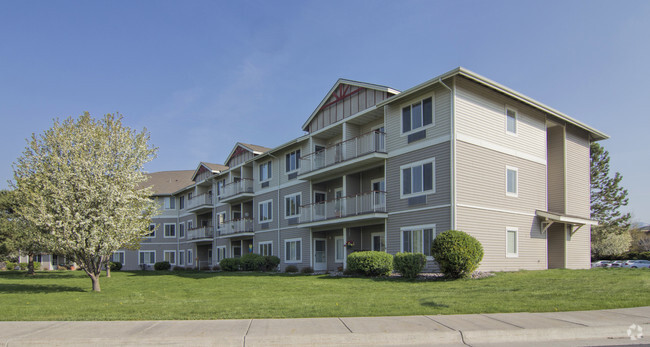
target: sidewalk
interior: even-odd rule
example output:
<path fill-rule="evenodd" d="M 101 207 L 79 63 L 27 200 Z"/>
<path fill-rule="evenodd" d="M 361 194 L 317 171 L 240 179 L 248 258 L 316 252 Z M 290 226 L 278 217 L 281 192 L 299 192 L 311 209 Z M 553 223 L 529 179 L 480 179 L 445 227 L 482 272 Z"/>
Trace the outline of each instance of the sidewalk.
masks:
<path fill-rule="evenodd" d="M 256 319 L 200 321 L 119 321 L 97 322 L 0 322 L 0 345 L 8 346 L 61 345 L 69 346 L 148 345 L 235 346 L 354 346 L 445 345 L 453 346 L 514 343 L 534 343 L 586 339 L 618 339 L 629 342 L 628 329 L 634 323 L 650 336 L 650 306 L 634 308 L 592 311 L 541 313 L 518 313 L 384 317 L 323 318 L 297 319 Z M 646 337 L 640 341 L 650 344 L 650 338 Z"/>

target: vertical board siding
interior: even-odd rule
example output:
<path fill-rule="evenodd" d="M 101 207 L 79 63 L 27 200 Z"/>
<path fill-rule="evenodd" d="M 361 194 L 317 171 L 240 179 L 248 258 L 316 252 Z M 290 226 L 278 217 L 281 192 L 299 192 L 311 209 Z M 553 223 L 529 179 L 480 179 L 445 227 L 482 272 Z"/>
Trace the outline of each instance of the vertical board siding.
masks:
<path fill-rule="evenodd" d="M 557 223 L 552 225 L 547 229 L 548 245 L 548 269 L 561 268 L 565 268 L 566 266 L 565 259 L 566 249 L 565 245 L 566 241 L 565 232 L 565 228 L 564 224 Z"/>
<path fill-rule="evenodd" d="M 566 173 L 567 214 L 585 218 L 589 218 L 590 214 L 590 145 L 588 135 L 568 126 L 566 134 L 566 160 L 567 164 Z"/>
<path fill-rule="evenodd" d="M 542 113 L 492 90 L 483 87 L 475 83 L 458 77 L 456 87 L 456 128 L 458 134 L 468 135 L 478 139 L 520 151 L 538 158 L 546 158 L 546 140 L 545 117 Z M 506 105 L 515 108 L 517 112 L 517 135 L 515 136 L 506 133 L 506 122 L 505 111 Z"/>
<path fill-rule="evenodd" d="M 312 120 L 308 126 L 309 132 L 314 132 L 353 115 L 368 108 L 373 106 L 387 98 L 387 92 L 372 89 L 362 88 L 360 91 L 320 110 Z M 343 84 L 341 84 L 334 93 L 338 93 L 339 89 L 347 86 L 352 91 L 360 87 Z M 327 104 L 336 100 L 333 95 L 324 103 Z"/>
<path fill-rule="evenodd" d="M 548 193 L 548 210 L 553 212 L 566 213 L 565 202 L 565 194 L 566 190 L 565 185 L 565 151 L 564 128 L 559 126 L 548 128 L 547 137 L 548 148 L 547 151 L 547 167 L 548 181 L 547 185 Z"/>

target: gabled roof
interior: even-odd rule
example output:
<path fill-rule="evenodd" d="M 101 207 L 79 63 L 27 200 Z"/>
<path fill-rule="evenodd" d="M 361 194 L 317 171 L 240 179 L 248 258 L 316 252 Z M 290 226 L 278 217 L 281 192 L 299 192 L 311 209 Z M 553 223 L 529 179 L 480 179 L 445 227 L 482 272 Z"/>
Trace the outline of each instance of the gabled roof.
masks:
<path fill-rule="evenodd" d="M 591 137 L 595 140 L 603 140 L 609 138 L 609 136 L 548 106 L 542 103 L 491 80 L 462 67 L 459 67 L 448 72 L 433 78 L 425 82 L 415 86 L 399 94 L 385 100 L 377 104 L 378 107 L 393 103 L 408 97 L 422 90 L 435 84 L 440 83 L 445 79 L 455 76 L 462 76 L 522 102 L 576 126 L 590 133 Z"/>
<path fill-rule="evenodd" d="M 193 171 L 191 170 L 179 170 L 175 171 L 163 171 L 144 174 L 147 176 L 147 181 L 142 183 L 140 187 L 152 187 L 153 195 L 169 195 L 183 188 L 193 184 L 193 182 L 190 178 Z"/>
<path fill-rule="evenodd" d="M 192 182 L 194 181 L 201 168 L 203 167 L 214 174 L 223 171 L 227 170 L 228 168 L 227 166 L 219 164 L 208 163 L 204 162 L 200 162 L 196 169 L 194 170 L 192 175 L 191 178 Z"/>
<path fill-rule="evenodd" d="M 310 123 L 313 119 L 328 101 L 340 85 L 344 84 L 364 88 L 377 90 L 387 92 L 394 94 L 399 94 L 399 91 L 386 86 L 379 85 L 356 81 L 344 79 L 339 78 L 334 85 L 322 100 L 304 124 L 303 123 L 302 129 L 306 132 Z"/>
<path fill-rule="evenodd" d="M 238 148 L 239 147 L 241 147 L 251 152 L 255 155 L 258 155 L 266 152 L 270 150 L 271 149 L 266 147 L 238 142 L 237 142 L 228 156 L 225 161 L 225 163 L 228 163 Z"/>

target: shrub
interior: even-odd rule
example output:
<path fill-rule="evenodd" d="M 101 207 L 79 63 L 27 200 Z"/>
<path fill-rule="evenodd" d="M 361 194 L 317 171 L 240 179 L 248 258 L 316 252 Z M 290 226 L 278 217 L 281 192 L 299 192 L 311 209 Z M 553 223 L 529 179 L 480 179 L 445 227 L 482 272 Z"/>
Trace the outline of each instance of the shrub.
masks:
<path fill-rule="evenodd" d="M 280 262 L 280 258 L 276 256 L 265 256 L 264 259 L 264 271 L 276 271 Z"/>
<path fill-rule="evenodd" d="M 180 266 L 174 266 L 172 269 L 172 271 L 185 271 L 185 268 Z"/>
<path fill-rule="evenodd" d="M 438 263 L 442 272 L 448 277 L 453 278 L 460 278 L 469 277 L 478 266 L 483 257 L 483 248 L 479 241 L 465 232 L 453 230 L 448 230 L 437 236 L 434 240 L 432 248 L 432 255 Z"/>
<path fill-rule="evenodd" d="M 241 260 L 241 270 L 246 271 L 263 271 L 265 263 L 264 256 L 257 254 L 253 253 L 249 253 L 244 255 L 240 258 Z"/>
<path fill-rule="evenodd" d="M 21 263 L 23 262 L 19 263 L 19 266 L 20 270 L 27 270 L 28 266 L 28 263 Z"/>
<path fill-rule="evenodd" d="M 159 271 L 170 270 L 171 266 L 171 264 L 167 261 L 163 261 L 161 262 L 156 262 L 154 265 L 154 270 Z"/>
<path fill-rule="evenodd" d="M 111 271 L 120 271 L 123 265 L 119 262 L 109 262 L 109 266 Z"/>
<path fill-rule="evenodd" d="M 211 270 L 211 266 L 206 264 L 207 265 L 201 265 L 200 267 L 200 271 L 209 271 Z"/>
<path fill-rule="evenodd" d="M 347 257 L 347 268 L 352 272 L 362 274 L 368 276 L 373 276 L 390 275 L 393 269 L 393 256 L 387 253 L 378 251 L 362 251 L 360 252 L 354 252 Z"/>
<path fill-rule="evenodd" d="M 41 263 L 39 262 L 35 262 L 33 263 L 34 271 L 40 270 L 41 268 Z"/>
<path fill-rule="evenodd" d="M 17 263 L 11 262 L 7 262 L 6 265 L 6 269 L 9 270 L 15 270 L 16 264 Z"/>
<path fill-rule="evenodd" d="M 311 267 L 305 267 L 301 269 L 301 273 L 308 274 L 312 274 L 314 273 L 314 269 Z"/>
<path fill-rule="evenodd" d="M 288 273 L 297 273 L 298 271 L 298 270 L 297 266 L 293 265 L 288 265 L 287 267 L 286 265 L 285 272 Z"/>
<path fill-rule="evenodd" d="M 404 277 L 410 279 L 416 278 L 419 273 L 423 270 L 426 264 L 426 256 L 421 253 L 397 253 L 394 258 L 394 267 L 396 271 L 400 273 Z"/>
<path fill-rule="evenodd" d="M 7 262 L 1 261 L 0 262 L 0 270 L 7 270 L 6 263 Z"/>
<path fill-rule="evenodd" d="M 221 269 L 219 265 L 220 264 L 217 264 L 213 266 L 212 269 L 214 271 L 219 271 Z"/>
<path fill-rule="evenodd" d="M 219 265 L 223 271 L 227 271 L 231 272 L 234 271 L 238 271 L 240 267 L 240 258 L 225 258 L 220 261 Z"/>

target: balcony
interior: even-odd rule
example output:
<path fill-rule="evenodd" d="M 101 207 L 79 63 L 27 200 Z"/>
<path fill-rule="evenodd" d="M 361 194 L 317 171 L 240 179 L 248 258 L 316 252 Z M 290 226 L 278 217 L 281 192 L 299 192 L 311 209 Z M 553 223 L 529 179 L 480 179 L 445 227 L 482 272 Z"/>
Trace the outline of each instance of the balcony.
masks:
<path fill-rule="evenodd" d="M 226 203 L 235 203 L 243 201 L 252 198 L 254 195 L 254 179 L 241 179 L 241 180 L 234 182 L 229 183 L 225 185 L 222 192 L 220 197 L 220 201 Z"/>
<path fill-rule="evenodd" d="M 242 219 L 238 220 L 226 221 L 219 226 L 219 236 L 230 237 L 241 236 L 249 234 L 252 235 L 254 231 L 253 226 L 254 222 L 253 219 Z"/>
<path fill-rule="evenodd" d="M 345 141 L 337 143 L 326 148 L 306 155 L 302 157 L 301 166 L 299 173 L 299 178 L 312 180 L 323 178 L 328 176 L 337 175 L 347 172 L 353 172 L 357 169 L 364 169 L 381 164 L 387 157 L 385 145 L 385 132 L 372 131 L 367 133 Z"/>
<path fill-rule="evenodd" d="M 212 193 L 205 193 L 194 196 L 186 202 L 186 211 L 194 213 L 199 213 L 206 212 L 212 209 L 213 205 L 212 200 Z"/>
<path fill-rule="evenodd" d="M 309 204 L 301 206 L 301 213 L 299 222 L 305 224 L 304 227 L 312 227 L 345 223 L 364 222 L 375 219 L 381 220 L 387 218 L 386 207 L 386 192 L 382 191 L 373 191 L 322 202 Z"/>
<path fill-rule="evenodd" d="M 189 229 L 187 232 L 187 236 L 188 240 L 193 241 L 202 241 L 211 240 L 214 236 L 214 228 L 211 226 L 202 226 L 193 229 Z"/>

